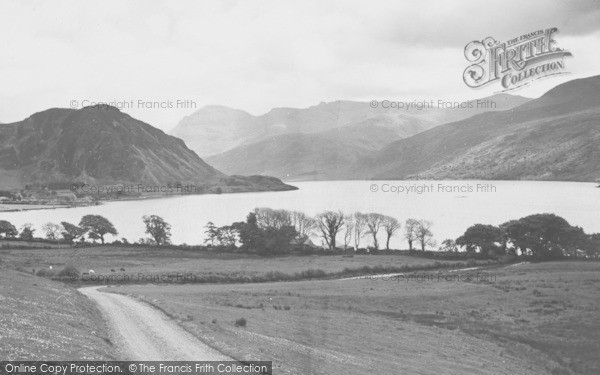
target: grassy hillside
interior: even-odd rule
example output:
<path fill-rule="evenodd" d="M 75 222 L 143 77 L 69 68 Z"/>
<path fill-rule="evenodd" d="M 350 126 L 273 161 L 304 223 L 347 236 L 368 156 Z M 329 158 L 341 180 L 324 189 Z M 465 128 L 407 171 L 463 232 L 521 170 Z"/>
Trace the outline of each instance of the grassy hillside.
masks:
<path fill-rule="evenodd" d="M 0 265 L 0 359 L 5 360 L 114 360 L 116 354 L 100 312 L 92 302 L 72 288 L 59 283 L 25 273 L 10 270 Z M 2 253 L 0 258 L 4 258 Z"/>
<path fill-rule="evenodd" d="M 488 179 L 594 181 L 600 174 L 600 76 L 571 81 L 558 86 L 540 98 L 507 111 L 480 114 L 464 120 L 440 126 L 408 138 L 393 143 L 376 153 L 361 159 L 347 169 L 344 176 L 352 178 L 393 179 L 420 178 L 425 179 Z"/>

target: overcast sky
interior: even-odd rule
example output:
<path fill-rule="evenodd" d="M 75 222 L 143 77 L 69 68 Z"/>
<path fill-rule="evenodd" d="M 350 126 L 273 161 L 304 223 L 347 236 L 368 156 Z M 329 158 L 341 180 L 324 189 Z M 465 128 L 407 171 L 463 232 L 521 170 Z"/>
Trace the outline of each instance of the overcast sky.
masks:
<path fill-rule="evenodd" d="M 600 74 L 600 1 L 503 0 L 499 1 L 317 1 L 216 1 L 18 1 L 0 0 L 0 122 L 19 121 L 33 113 L 52 107 L 69 107 L 72 101 L 135 101 L 134 108 L 123 111 L 167 131 L 195 109 L 137 109 L 137 102 L 192 100 L 200 107 L 212 104 L 226 105 L 259 115 L 274 107 L 307 107 L 323 101 L 346 100 L 414 100 L 429 99 L 458 100 L 487 96 L 500 89 L 498 84 L 475 90 L 464 85 L 462 74 L 468 64 L 463 51 L 468 42 L 492 36 L 502 42 L 539 29 L 558 27 L 557 45 L 572 52 L 574 56 L 566 61 L 570 76 L 548 78 L 513 93 L 533 97 L 566 80 Z"/>

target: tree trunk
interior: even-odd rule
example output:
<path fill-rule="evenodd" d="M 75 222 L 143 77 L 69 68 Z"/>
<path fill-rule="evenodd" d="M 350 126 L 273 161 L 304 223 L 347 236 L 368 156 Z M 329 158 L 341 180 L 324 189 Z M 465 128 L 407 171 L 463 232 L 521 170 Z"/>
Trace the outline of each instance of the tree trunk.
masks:
<path fill-rule="evenodd" d="M 409 251 L 412 251 L 413 249 L 413 240 L 408 240 L 409 247 Z"/>

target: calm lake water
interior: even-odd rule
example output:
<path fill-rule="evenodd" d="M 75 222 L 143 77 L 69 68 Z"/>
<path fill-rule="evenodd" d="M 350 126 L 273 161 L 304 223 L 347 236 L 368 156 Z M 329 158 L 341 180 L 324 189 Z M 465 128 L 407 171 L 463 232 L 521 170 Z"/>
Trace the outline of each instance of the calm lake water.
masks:
<path fill-rule="evenodd" d="M 376 212 L 393 216 L 402 221 L 408 218 L 426 219 L 434 223 L 432 229 L 438 243 L 447 238 L 456 238 L 470 225 L 480 223 L 497 225 L 509 220 L 536 213 L 554 213 L 567 219 L 571 224 L 583 227 L 588 233 L 600 231 L 600 190 L 592 183 L 502 181 L 336 181 L 332 182 L 292 182 L 300 190 L 287 192 L 187 196 L 135 201 L 111 202 L 99 206 L 64 209 L 0 213 L 0 219 L 10 220 L 18 229 L 23 223 L 32 222 L 40 235 L 43 223 L 67 221 L 76 224 L 86 214 L 103 215 L 113 222 L 120 234 L 116 238 L 108 236 L 109 241 L 123 237 L 133 242 L 145 236 L 142 216 L 154 214 L 161 216 L 172 225 L 172 239 L 174 243 L 201 244 L 204 238 L 204 225 L 211 220 L 218 226 L 244 220 L 248 212 L 257 207 L 283 208 L 303 211 L 312 215 L 325 210 L 341 210 L 345 212 Z M 399 237 L 392 241 L 392 247 L 407 248 L 406 242 Z"/>

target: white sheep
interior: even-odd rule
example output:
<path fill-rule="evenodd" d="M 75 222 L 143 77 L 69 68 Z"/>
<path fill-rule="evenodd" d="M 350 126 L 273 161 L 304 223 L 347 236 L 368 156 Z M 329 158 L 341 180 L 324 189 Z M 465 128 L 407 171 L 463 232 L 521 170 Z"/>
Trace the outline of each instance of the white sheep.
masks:
<path fill-rule="evenodd" d="M 89 274 L 95 274 L 95 271 L 93 270 L 89 270 Z"/>

